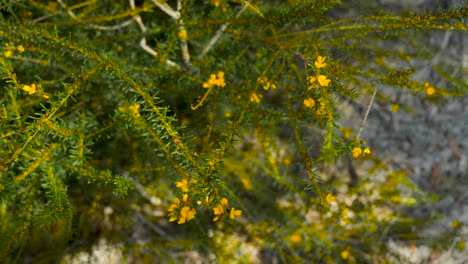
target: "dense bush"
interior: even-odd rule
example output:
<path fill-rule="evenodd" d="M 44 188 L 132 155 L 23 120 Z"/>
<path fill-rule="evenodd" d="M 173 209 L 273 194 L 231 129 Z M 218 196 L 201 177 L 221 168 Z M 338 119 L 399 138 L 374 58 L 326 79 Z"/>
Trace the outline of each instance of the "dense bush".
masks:
<path fill-rule="evenodd" d="M 45 263 L 68 260 L 81 252 L 91 252 L 100 239 L 117 247 L 125 262 L 146 263 L 191 261 L 248 263 L 262 261 L 269 263 L 279 259 L 282 263 L 381 262 L 393 260 L 385 244 L 391 239 L 416 240 L 419 220 L 410 218 L 394 208 L 417 205 L 432 198 L 408 181 L 406 173 L 389 168 L 361 137 L 369 111 L 377 100 L 395 111 L 410 111 L 388 92 L 394 90 L 417 94 L 424 100 L 433 101 L 463 94 L 466 88 L 457 76 L 450 76 L 442 66 L 436 69 L 452 84 L 437 88 L 428 81 L 413 80 L 414 69 L 409 62 L 414 59 L 428 62 L 433 52 L 422 52 L 418 39 L 427 39 L 428 32 L 443 30 L 466 31 L 467 7 L 399 14 L 380 12 L 376 1 L 230 1 L 222 0 L 188 1 L 131 0 L 127 1 L 33 1 L 5 0 L 0 3 L 1 144 L 0 169 L 0 259 L 8 263 L 18 262 Z M 343 127 L 339 121 L 343 112 L 355 109 L 361 114 L 361 120 L 352 127 Z M 357 178 L 354 168 L 364 164 L 369 171 Z M 330 172 L 338 163 L 351 169 Z"/>

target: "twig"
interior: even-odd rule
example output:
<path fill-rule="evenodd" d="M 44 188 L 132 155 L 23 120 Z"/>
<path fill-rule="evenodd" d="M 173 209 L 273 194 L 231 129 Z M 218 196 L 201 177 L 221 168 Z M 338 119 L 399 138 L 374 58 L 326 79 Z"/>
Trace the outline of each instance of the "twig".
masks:
<path fill-rule="evenodd" d="M 120 24 L 112 26 L 99 26 L 95 25 L 93 26 L 94 28 L 99 30 L 108 31 L 117 30 L 127 26 L 133 23 L 135 21 L 130 19 Z"/>
<path fill-rule="evenodd" d="M 221 35 L 226 29 L 229 25 L 229 23 L 225 23 L 227 24 L 224 24 L 219 28 L 214 36 L 210 39 L 208 43 L 198 57 L 199 59 L 204 57 L 213 47 L 216 42 L 217 42 Z M 248 4 L 245 4 L 239 12 L 237 13 L 236 18 L 238 18 L 245 10 L 248 6 Z"/>
<path fill-rule="evenodd" d="M 372 106 L 374 100 L 377 92 L 377 88 L 375 88 L 375 89 L 370 102 L 368 106 L 364 117 L 361 123 L 357 136 L 356 137 L 358 141 L 360 137 L 362 131 L 365 126 L 366 120 L 367 122 L 368 115 Z"/>
<path fill-rule="evenodd" d="M 140 41 L 140 47 L 148 53 L 156 57 L 158 54 L 157 52 L 146 44 L 146 37 L 142 37 Z M 141 31 L 144 33 L 148 30 L 147 29 L 144 24 L 140 16 L 138 15 L 134 15 L 133 18 L 137 23 L 139 26 Z M 170 60 L 166 60 L 166 63 L 170 66 L 177 68 L 180 68 L 176 63 Z M 129 0 L 130 8 L 135 9 L 136 8 L 134 0 Z"/>
<path fill-rule="evenodd" d="M 152 0 L 152 2 L 164 12 L 170 16 L 174 19 L 176 19 L 176 20 L 180 18 L 180 14 L 178 11 L 174 11 L 167 3 L 159 3 L 158 0 Z"/>
<path fill-rule="evenodd" d="M 186 39 L 182 39 L 180 44 L 182 55 L 183 60 L 186 65 L 190 65 L 190 55 Z M 179 15 L 179 22 L 180 26 L 179 31 L 180 32 L 183 30 L 185 30 L 183 19 L 182 20 L 180 13 L 181 15 L 182 4 L 181 0 L 178 0 L 177 3 L 177 11 Z"/>
<path fill-rule="evenodd" d="M 73 11 L 68 9 L 66 5 L 64 4 L 62 0 L 57 0 L 57 1 L 62 7 L 63 8 L 66 10 L 70 17 L 75 18 L 73 19 L 77 19 L 77 17 L 73 12 Z"/>

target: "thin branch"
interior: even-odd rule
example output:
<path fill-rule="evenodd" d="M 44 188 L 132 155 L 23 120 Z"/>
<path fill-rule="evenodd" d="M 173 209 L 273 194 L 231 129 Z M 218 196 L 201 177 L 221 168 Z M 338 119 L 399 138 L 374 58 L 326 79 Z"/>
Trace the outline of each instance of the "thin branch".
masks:
<path fill-rule="evenodd" d="M 130 19 L 120 24 L 112 26 L 92 26 L 96 29 L 105 31 L 109 31 L 118 30 L 127 26 L 133 23 L 135 21 Z"/>
<path fill-rule="evenodd" d="M 63 8 L 66 10 L 70 17 L 75 18 L 73 19 L 77 19 L 77 17 L 73 12 L 73 11 L 68 9 L 66 5 L 64 4 L 62 0 L 57 0 L 57 1 L 62 7 Z"/>
<path fill-rule="evenodd" d="M 167 3 L 161 3 L 157 1 L 159 0 L 152 0 L 152 2 L 164 12 L 174 19 L 176 19 L 176 20 L 180 18 L 180 14 L 178 11 L 174 11 Z"/>
<path fill-rule="evenodd" d="M 186 39 L 182 39 L 180 44 L 182 55 L 183 60 L 186 65 L 190 65 L 190 55 Z M 185 29 L 184 25 L 183 20 L 180 15 L 181 14 L 182 4 L 181 0 L 178 0 L 177 3 L 177 11 L 179 14 L 180 19 L 179 22 L 180 26 L 179 31 L 180 32 Z"/>
<path fill-rule="evenodd" d="M 214 36 L 210 39 L 208 43 L 198 57 L 199 59 L 204 57 L 213 47 L 216 42 L 217 42 L 221 35 L 227 28 L 229 25 L 229 23 L 225 23 L 227 24 L 224 24 L 219 28 Z M 245 4 L 239 12 L 237 13 L 236 18 L 237 18 L 245 11 L 248 6 L 248 4 Z"/>
<path fill-rule="evenodd" d="M 359 139 L 368 117 L 368 115 L 373 104 L 373 102 L 375 98 L 377 92 L 377 88 L 375 88 L 375 89 L 370 102 L 368 106 L 364 117 L 362 121 L 357 135 L 356 137 L 359 141 Z"/>
<path fill-rule="evenodd" d="M 142 37 L 142 38 L 139 43 L 141 48 L 148 53 L 156 57 L 158 54 L 157 52 L 146 44 L 146 37 Z M 144 24 L 140 16 L 138 15 L 134 15 L 133 18 L 138 25 L 139 25 L 140 29 L 143 33 L 147 32 L 147 29 Z M 176 63 L 170 60 L 166 60 L 166 63 L 170 66 L 177 68 L 180 68 Z M 134 0 L 129 0 L 130 8 L 135 9 L 136 8 Z"/>

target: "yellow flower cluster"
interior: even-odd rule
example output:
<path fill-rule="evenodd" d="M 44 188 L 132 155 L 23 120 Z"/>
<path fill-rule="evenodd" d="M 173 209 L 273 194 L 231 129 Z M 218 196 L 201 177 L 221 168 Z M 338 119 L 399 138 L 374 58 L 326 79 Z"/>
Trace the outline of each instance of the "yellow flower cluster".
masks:
<path fill-rule="evenodd" d="M 425 82 L 424 87 L 427 95 L 430 96 L 434 95 L 436 93 L 436 89 L 433 87 L 427 82 Z"/>
<path fill-rule="evenodd" d="M 226 85 L 224 77 L 224 73 L 225 72 L 221 71 L 216 74 L 212 74 L 211 73 L 210 78 L 208 81 L 203 83 L 203 87 L 206 88 L 211 88 L 215 86 L 224 87 Z"/>
<path fill-rule="evenodd" d="M 304 100 L 303 103 L 305 107 L 310 108 L 314 107 L 315 105 L 315 100 L 311 98 L 308 98 Z"/>
<path fill-rule="evenodd" d="M 258 104 L 263 96 L 263 95 L 256 92 L 252 92 L 250 96 L 250 101 Z"/>
<path fill-rule="evenodd" d="M 186 40 L 188 39 L 188 35 L 186 29 L 183 29 L 179 31 L 178 35 L 182 40 Z"/>
<path fill-rule="evenodd" d="M 184 193 L 187 193 L 189 190 L 188 185 L 189 187 L 189 183 L 194 183 L 198 182 L 196 180 L 192 180 L 188 181 L 187 179 L 183 179 L 182 181 L 176 182 L 176 187 L 181 188 Z"/>
<path fill-rule="evenodd" d="M 326 87 L 330 85 L 331 80 L 329 79 L 324 75 L 322 75 L 318 73 L 318 74 L 314 76 L 310 76 L 307 78 L 310 84 L 311 85 L 307 88 L 309 89 L 316 88 L 315 83 L 318 82 L 318 84 L 322 87 Z M 317 69 L 323 68 L 327 66 L 328 65 L 324 62 L 326 58 L 327 57 L 318 56 L 317 59 L 314 64 Z"/>
<path fill-rule="evenodd" d="M 263 85 L 263 89 L 265 90 L 269 90 L 270 88 L 274 90 L 274 89 L 278 89 L 277 88 L 276 84 L 273 83 L 268 80 L 265 76 L 262 76 L 258 78 L 257 81 L 259 84 Z"/>
<path fill-rule="evenodd" d="M 125 112 L 129 111 L 133 117 L 140 117 L 140 115 L 139 111 L 140 105 L 138 104 L 134 104 L 132 105 L 127 107 L 125 106 L 120 107 L 117 109 L 121 112 Z"/>
<path fill-rule="evenodd" d="M 360 147 L 354 147 L 352 151 L 352 156 L 355 158 L 357 158 L 363 154 L 366 155 L 370 155 L 371 153 L 371 151 L 369 147 L 367 147 L 364 149 Z"/>
<path fill-rule="evenodd" d="M 228 200 L 226 198 L 222 198 L 221 200 L 221 204 L 220 204 L 213 209 L 215 216 L 216 217 L 212 220 L 215 221 L 217 221 L 222 218 L 228 215 L 229 215 L 230 219 L 234 219 L 238 216 L 242 215 L 242 211 L 240 210 L 236 210 L 235 208 L 231 208 L 229 212 L 227 209 L 228 204 Z"/>
<path fill-rule="evenodd" d="M 315 75 L 312 75 L 307 77 L 308 83 L 309 81 L 309 86 L 308 88 L 309 90 L 317 87 L 317 82 L 320 87 L 326 87 L 330 85 L 331 80 L 326 77 L 325 75 L 319 73 L 319 72 Z M 318 56 L 314 64 L 317 69 L 323 68 L 327 66 L 327 63 L 325 63 L 326 57 Z M 316 105 L 315 100 L 312 98 L 308 98 L 303 101 L 304 106 L 308 108 L 312 108 Z M 321 105 L 321 108 L 323 108 L 323 105 Z"/>
<path fill-rule="evenodd" d="M 14 51 L 16 50 L 22 53 L 23 51 L 24 53 L 25 49 L 22 45 L 15 46 L 8 43 L 5 43 L 5 45 L 7 49 L 7 51 L 5 51 L 3 55 L 7 58 L 11 57 L 12 56 Z"/>
<path fill-rule="evenodd" d="M 36 93 L 37 92 L 41 95 L 46 99 L 48 99 L 50 97 L 47 93 L 43 93 L 41 90 L 41 89 L 40 85 L 32 84 L 30 85 L 23 85 L 22 88 L 25 91 L 29 94 L 31 95 Z"/>
<path fill-rule="evenodd" d="M 184 194 L 181 202 L 179 198 L 175 198 L 173 203 L 168 210 L 170 212 L 169 217 L 169 221 L 172 222 L 178 219 L 178 224 L 182 224 L 194 218 L 196 214 L 196 210 L 195 209 L 188 206 L 187 205 L 188 195 Z"/>

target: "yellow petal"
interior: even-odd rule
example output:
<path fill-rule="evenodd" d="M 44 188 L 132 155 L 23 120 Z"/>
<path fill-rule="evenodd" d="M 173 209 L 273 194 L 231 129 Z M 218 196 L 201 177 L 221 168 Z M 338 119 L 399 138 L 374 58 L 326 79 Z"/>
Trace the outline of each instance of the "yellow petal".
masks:
<path fill-rule="evenodd" d="M 324 75 L 319 75 L 318 77 L 318 81 L 320 85 L 324 87 L 328 86 L 331 81 L 330 79 L 326 79 L 328 78 Z"/>
<path fill-rule="evenodd" d="M 332 203 L 336 201 L 336 197 L 329 193 L 328 195 L 327 193 L 326 199 L 327 203 Z"/>
<path fill-rule="evenodd" d="M 356 147 L 354 148 L 353 148 L 352 152 L 352 156 L 355 158 L 359 157 L 360 154 L 361 156 L 362 150 L 360 147 Z"/>

